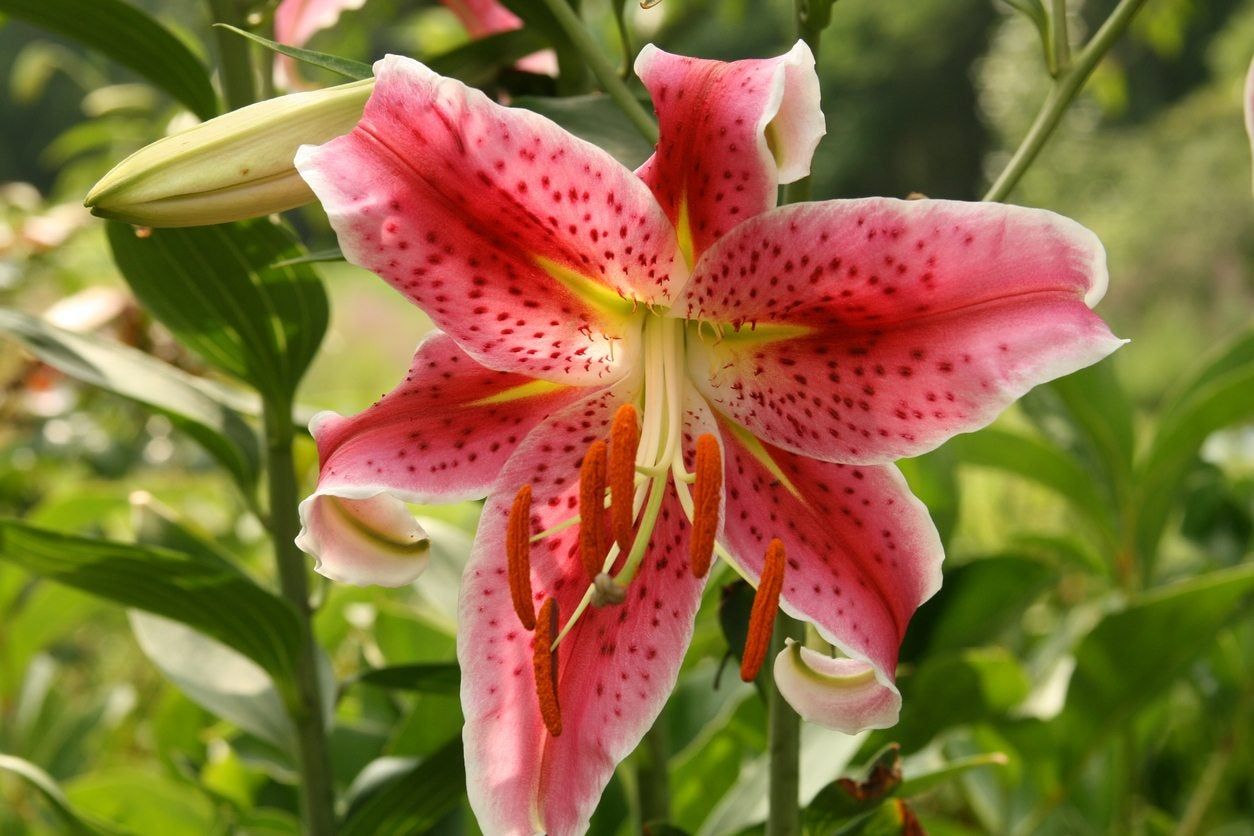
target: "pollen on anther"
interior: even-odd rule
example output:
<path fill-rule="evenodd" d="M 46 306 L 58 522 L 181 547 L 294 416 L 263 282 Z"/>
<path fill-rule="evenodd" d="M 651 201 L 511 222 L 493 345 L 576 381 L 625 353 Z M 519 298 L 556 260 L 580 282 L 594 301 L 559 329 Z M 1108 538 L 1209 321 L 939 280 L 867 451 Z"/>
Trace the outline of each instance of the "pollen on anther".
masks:
<path fill-rule="evenodd" d="M 607 444 L 598 438 L 589 448 L 581 465 L 579 503 L 580 520 L 579 543 L 581 562 L 589 580 L 594 580 L 601 571 L 607 547 L 604 541 L 604 505 L 607 469 Z"/>
<path fill-rule="evenodd" d="M 559 614 L 555 599 L 547 598 L 541 607 L 534 636 L 533 666 L 538 704 L 543 722 L 553 738 L 561 735 L 562 725 L 557 688 L 557 650 L 550 647 L 558 629 Z"/>
<path fill-rule="evenodd" d="M 532 489 L 528 483 L 522 486 L 516 495 L 507 520 L 506 541 L 509 586 L 512 603 L 520 621 L 526 630 L 535 630 L 536 618 L 532 593 L 530 570 Z"/>
<path fill-rule="evenodd" d="M 690 567 L 694 577 L 701 578 L 709 572 L 716 536 L 723 475 L 720 448 L 714 435 L 704 434 L 697 439 L 696 445 L 692 527 L 689 554 Z"/>
<path fill-rule="evenodd" d="M 612 423 L 608 459 L 607 474 L 611 497 L 610 517 L 613 534 L 620 548 L 625 551 L 630 550 L 632 538 L 635 468 L 635 463 L 640 437 L 636 411 L 633 405 L 625 404 L 617 410 Z"/>
<path fill-rule="evenodd" d="M 784 571 L 786 563 L 784 544 L 776 537 L 768 545 L 757 591 L 753 602 L 741 664 L 741 679 L 748 683 L 755 679 L 766 657 L 771 638 L 782 585 Z"/>

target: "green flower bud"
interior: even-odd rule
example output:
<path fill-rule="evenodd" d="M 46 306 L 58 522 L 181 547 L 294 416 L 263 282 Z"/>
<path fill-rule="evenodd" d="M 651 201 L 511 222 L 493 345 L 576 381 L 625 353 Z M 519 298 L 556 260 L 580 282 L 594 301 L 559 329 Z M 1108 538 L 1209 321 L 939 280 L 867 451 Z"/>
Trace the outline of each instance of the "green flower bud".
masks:
<path fill-rule="evenodd" d="M 315 197 L 294 168 L 293 159 L 300 145 L 322 143 L 348 132 L 357 124 L 375 82 L 371 78 L 322 90 L 292 94 L 249 105 L 148 145 L 122 161 L 93 187 L 84 202 L 95 215 L 145 226 L 176 227 L 223 223 L 283 211 L 314 201 Z"/>

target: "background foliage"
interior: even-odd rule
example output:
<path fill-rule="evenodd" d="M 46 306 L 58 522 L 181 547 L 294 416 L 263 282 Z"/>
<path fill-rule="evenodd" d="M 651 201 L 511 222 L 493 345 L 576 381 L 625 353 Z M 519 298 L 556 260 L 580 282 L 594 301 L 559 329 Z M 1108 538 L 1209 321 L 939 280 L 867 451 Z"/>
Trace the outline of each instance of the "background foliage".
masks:
<path fill-rule="evenodd" d="M 162 38 L 123 39 L 118 17 L 83 18 L 68 27 L 48 17 L 68 1 L 0 0 L 0 518 L 0 757 L 0 832 L 291 833 L 297 829 L 289 674 L 296 654 L 292 611 L 274 593 L 260 508 L 245 498 L 258 479 L 257 398 L 235 380 L 287 398 L 311 359 L 295 408 L 357 411 L 394 383 L 428 322 L 374 277 L 341 263 L 272 267 L 299 246 L 273 226 L 226 264 L 220 231 L 159 233 L 145 240 L 90 218 L 78 205 L 89 186 L 125 153 L 219 108 L 208 71 L 216 59 L 206 6 L 189 0 L 124 4 L 141 26 L 160 21 Z M 1097 231 L 1109 250 L 1112 282 L 1101 312 L 1132 344 L 1101 365 L 1036 391 L 995 425 L 905 466 L 949 543 L 944 590 L 917 615 L 903 652 L 901 725 L 850 739 L 810 726 L 803 730 L 803 790 L 813 833 L 901 833 L 905 804 L 931 833 L 1254 833 L 1254 562 L 1254 329 L 1254 208 L 1239 92 L 1254 41 L 1254 0 L 1150 0 L 1011 199 L 1068 214 Z M 1032 21 L 994 0 L 839 0 L 819 59 L 829 131 L 815 159 L 815 196 L 907 195 L 977 199 L 1027 129 L 1049 83 Z M 437 546 L 432 568 L 411 589 L 320 588 L 317 628 L 344 832 L 476 832 L 463 798 L 453 635 L 457 579 L 474 530 L 477 505 L 420 509 Z M 672 826 L 701 835 L 753 831 L 765 814 L 764 708 L 752 689 L 717 673 L 728 647 L 714 607 L 706 607 L 677 692 L 667 709 Z M 791 2 L 668 0 L 647 12 L 627 5 L 636 36 L 674 51 L 729 59 L 782 52 L 793 39 Z M 447 10 L 420 0 L 372 0 L 312 47 L 363 62 L 391 50 L 427 59 L 457 48 L 466 37 Z M 177 265 L 232 278 L 234 291 L 279 318 L 256 324 L 259 342 L 225 311 L 217 328 L 181 321 L 165 280 Z M 649 150 L 596 101 L 521 100 L 637 160 Z M 638 833 L 635 759 L 621 767 L 593 824 L 596 834 Z M 532 97 L 579 92 L 471 57 L 450 70 L 475 83 Z M 311 206 L 288 219 L 310 251 L 335 244 L 320 210 Z M 586 0 L 584 11 L 612 57 L 620 54 L 608 3 Z M 1072 3 L 1071 32 L 1087 35 L 1115 3 Z M 312 484 L 316 454 L 307 439 L 297 446 L 299 472 Z M 872 776 L 861 801 L 831 781 Z M 723 619 L 734 627 L 737 590 L 729 589 Z"/>

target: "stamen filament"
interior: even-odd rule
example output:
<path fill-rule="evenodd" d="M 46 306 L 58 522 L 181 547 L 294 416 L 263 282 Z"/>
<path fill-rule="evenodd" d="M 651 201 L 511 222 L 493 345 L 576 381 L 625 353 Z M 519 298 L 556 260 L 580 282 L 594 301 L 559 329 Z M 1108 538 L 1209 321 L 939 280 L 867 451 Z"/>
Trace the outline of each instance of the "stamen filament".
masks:
<path fill-rule="evenodd" d="M 718 525 L 723 476 L 720 447 L 714 436 L 707 433 L 697 439 L 695 461 L 695 481 L 693 493 L 693 504 L 692 529 L 689 544 L 689 564 L 694 577 L 702 578 L 709 572 Z"/>
<path fill-rule="evenodd" d="M 533 667 L 538 703 L 542 719 L 551 736 L 558 737 L 562 732 L 562 723 L 558 698 L 557 661 L 557 651 L 551 645 L 552 638 L 557 629 L 559 615 L 556 600 L 550 597 L 545 600 L 540 610 L 534 638 L 533 657 Z"/>
<path fill-rule="evenodd" d="M 520 488 L 515 498 L 507 520 L 506 542 L 509 588 L 514 609 L 525 630 L 535 630 L 536 618 L 532 593 L 530 570 L 532 489 L 528 483 Z"/>
<path fill-rule="evenodd" d="M 612 425 L 607 467 L 607 479 L 611 495 L 610 518 L 614 537 L 621 549 L 626 550 L 630 547 L 633 537 L 634 497 L 636 459 L 640 441 L 640 434 L 635 407 L 630 404 L 623 404 L 615 414 Z"/>
<path fill-rule="evenodd" d="M 744 649 L 741 662 L 741 680 L 752 683 L 763 665 L 769 647 L 781 590 L 785 565 L 785 551 L 782 541 L 777 538 L 771 540 L 766 552 L 763 568 L 752 606 Z"/>
<path fill-rule="evenodd" d="M 604 441 L 598 439 L 589 447 L 581 466 L 579 507 L 582 520 L 579 533 L 579 544 L 581 561 L 588 578 L 593 581 L 600 573 L 606 549 L 604 542 L 604 512 L 607 469 L 607 446 Z"/>

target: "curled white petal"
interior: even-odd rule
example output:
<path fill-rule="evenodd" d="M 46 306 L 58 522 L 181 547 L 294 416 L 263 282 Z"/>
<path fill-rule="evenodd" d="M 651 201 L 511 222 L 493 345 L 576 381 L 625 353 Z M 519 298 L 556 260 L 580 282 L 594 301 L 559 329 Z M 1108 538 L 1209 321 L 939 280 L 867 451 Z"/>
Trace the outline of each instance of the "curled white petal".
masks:
<path fill-rule="evenodd" d="M 404 500 L 386 489 L 363 486 L 337 486 L 332 488 L 321 488 L 301 503 L 299 510 L 302 528 L 296 540 L 297 547 L 316 558 L 315 570 L 333 580 L 356 585 L 402 586 L 416 579 L 426 567 L 429 559 L 430 543 L 427 533 L 411 514 Z"/>
<path fill-rule="evenodd" d="M 847 734 L 854 734 L 867 729 L 889 728 L 897 723 L 901 702 L 900 694 L 895 687 L 878 679 L 874 667 L 867 662 L 849 658 L 832 658 L 790 640 L 775 660 L 773 672 L 776 685 L 782 695 L 804 720 Z"/>

